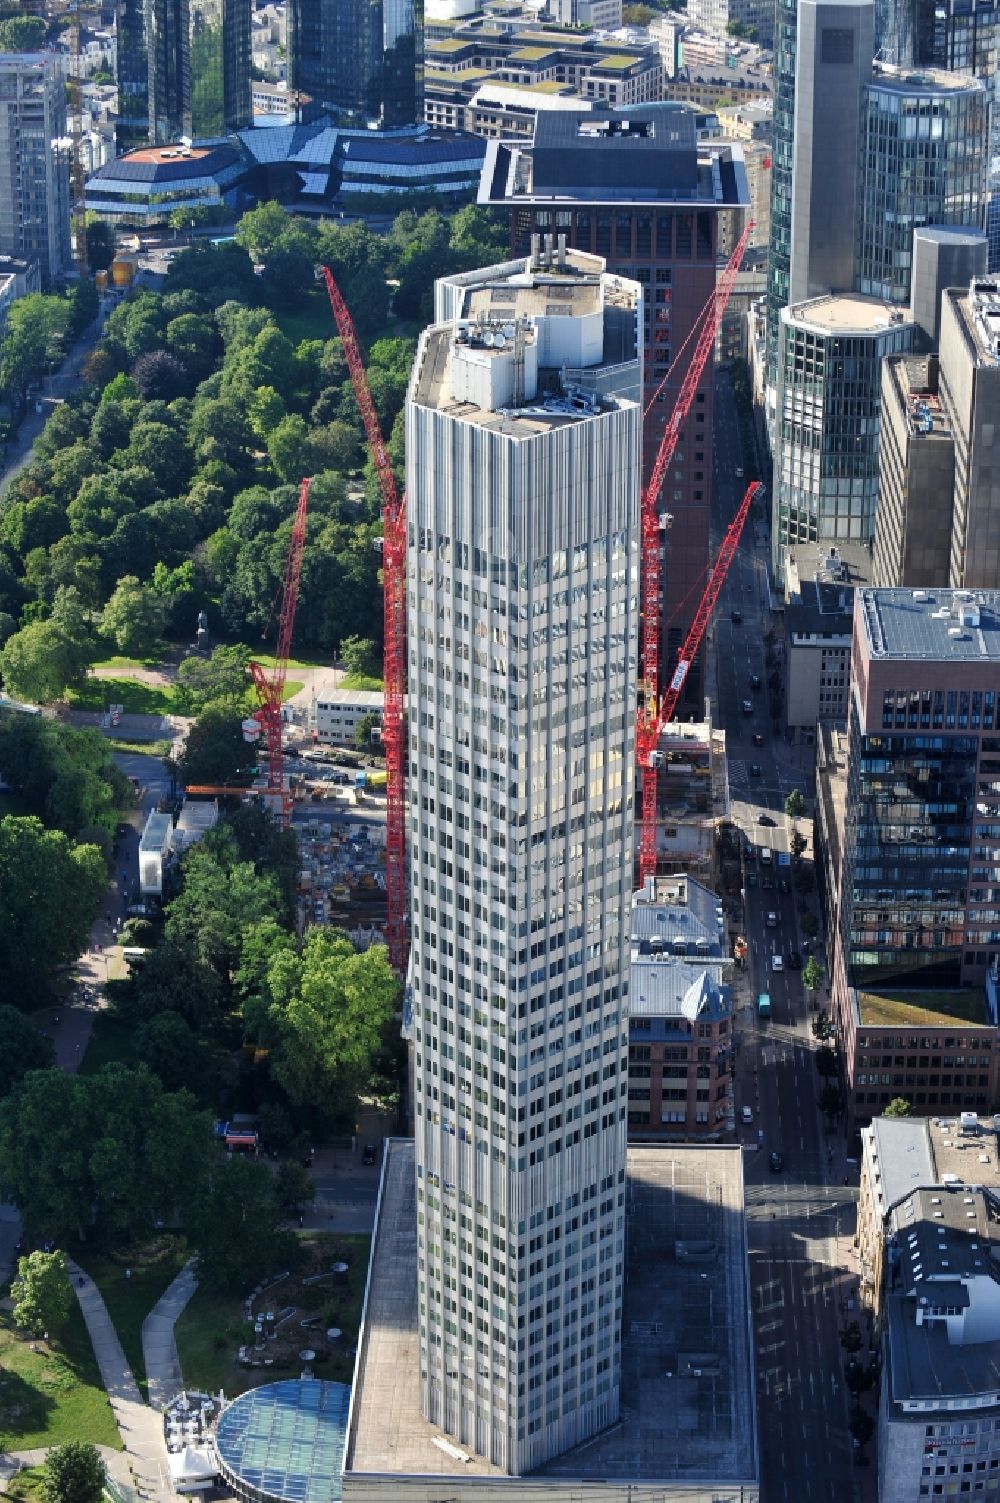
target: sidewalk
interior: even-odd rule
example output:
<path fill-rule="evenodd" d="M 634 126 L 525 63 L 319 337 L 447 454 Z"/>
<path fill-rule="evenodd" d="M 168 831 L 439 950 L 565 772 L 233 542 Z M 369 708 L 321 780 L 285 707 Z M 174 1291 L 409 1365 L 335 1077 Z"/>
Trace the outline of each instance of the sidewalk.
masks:
<path fill-rule="evenodd" d="M 191 1298 L 197 1285 L 192 1258 L 180 1271 L 143 1322 L 141 1333 L 150 1407 L 159 1414 L 184 1387 L 174 1334 L 175 1323 Z"/>
<path fill-rule="evenodd" d="M 170 1503 L 174 1496 L 168 1480 L 167 1456 L 161 1417 L 144 1403 L 99 1290 L 92 1280 L 71 1259 L 69 1265 L 73 1286 L 89 1333 L 100 1372 L 124 1446 L 135 1488 L 140 1496 L 158 1503 Z"/>

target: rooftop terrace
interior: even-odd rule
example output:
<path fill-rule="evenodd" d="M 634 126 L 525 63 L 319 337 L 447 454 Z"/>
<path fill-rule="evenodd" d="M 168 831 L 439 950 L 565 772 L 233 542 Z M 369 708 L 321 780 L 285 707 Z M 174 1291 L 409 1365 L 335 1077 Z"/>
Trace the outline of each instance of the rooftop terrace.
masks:
<path fill-rule="evenodd" d="M 861 1024 L 867 1026 L 934 1027 L 960 1022 L 969 1025 L 985 1027 L 992 1025 L 985 989 L 981 987 L 968 987 L 952 990 L 930 991 L 876 991 L 861 990 L 857 993 Z"/>

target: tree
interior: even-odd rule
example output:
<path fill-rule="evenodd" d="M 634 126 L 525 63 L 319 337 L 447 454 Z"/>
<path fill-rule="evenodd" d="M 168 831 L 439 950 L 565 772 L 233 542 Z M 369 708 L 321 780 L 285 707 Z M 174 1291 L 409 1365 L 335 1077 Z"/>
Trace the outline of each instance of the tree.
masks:
<path fill-rule="evenodd" d="M 803 969 L 802 976 L 803 984 L 808 991 L 815 992 L 821 984 L 824 976 L 824 966 L 813 956 L 809 956 Z"/>
<path fill-rule="evenodd" d="M 821 1111 L 829 1118 L 836 1117 L 842 1109 L 842 1100 L 840 1090 L 835 1085 L 826 1085 L 819 1095 L 818 1104 Z"/>
<path fill-rule="evenodd" d="M 132 377 L 140 393 L 146 400 L 157 399 L 168 402 L 188 392 L 191 385 L 189 374 L 182 360 L 175 354 L 163 349 L 153 349 L 139 356 L 132 369 Z"/>
<path fill-rule="evenodd" d="M 128 656 L 144 658 L 152 655 L 158 648 L 165 624 L 166 604 L 162 596 L 150 585 L 142 585 L 134 575 L 125 575 L 119 581 L 101 616 L 100 628 L 102 635 L 112 641 L 119 651 Z"/>
<path fill-rule="evenodd" d="M 92 640 L 75 638 L 54 619 L 45 620 L 31 623 L 11 637 L 0 652 L 0 667 L 5 687 L 13 697 L 35 703 L 48 704 L 62 697 L 67 689 L 82 684 L 87 663 L 92 660 L 94 650 Z"/>
<path fill-rule="evenodd" d="M 19 1258 L 17 1277 L 11 1286 L 14 1322 L 36 1336 L 63 1326 L 71 1310 L 74 1298 L 69 1281 L 67 1260 L 64 1252 L 58 1250 L 53 1252 L 35 1251 Z"/>
<path fill-rule="evenodd" d="M 786 798 L 784 808 L 787 815 L 792 818 L 801 817 L 805 811 L 805 799 L 800 789 L 793 789 Z"/>
<path fill-rule="evenodd" d="M 803 935 L 810 939 L 817 934 L 819 927 L 818 921 L 813 913 L 808 911 L 800 917 L 800 925 Z"/>
<path fill-rule="evenodd" d="M 240 712 L 223 705 L 213 704 L 204 709 L 190 728 L 180 762 L 184 782 L 195 784 L 217 784 L 230 782 L 254 764 L 255 752 L 244 740 L 241 725 L 243 716 Z"/>
<path fill-rule="evenodd" d="M 48 28 L 45 20 L 39 17 L 21 16 L 14 16 L 0 20 L 0 52 L 31 52 L 37 50 L 43 46 Z"/>
<path fill-rule="evenodd" d="M 303 1205 L 310 1203 L 315 1199 L 316 1191 L 315 1186 L 309 1174 L 302 1164 L 294 1160 L 287 1160 L 280 1165 L 276 1179 L 276 1188 L 280 1207 L 287 1213 L 298 1212 Z"/>
<path fill-rule="evenodd" d="M 45 829 L 37 817 L 7 817 L 0 821 L 0 970 L 7 998 L 16 1005 L 34 1003 L 55 968 L 76 959 L 84 948 L 106 886 L 105 866 L 97 847 L 74 845 L 61 831 Z"/>
<path fill-rule="evenodd" d="M 360 718 L 355 729 L 355 747 L 359 750 L 370 750 L 372 745 L 372 733 L 381 723 L 380 717 L 374 712 L 368 712 Z"/>
<path fill-rule="evenodd" d="M 210 705 L 224 704 L 232 706 L 241 706 L 245 703 L 250 684 L 248 668 L 250 653 L 245 645 L 215 647 L 209 658 L 191 656 L 182 660 L 177 671 L 176 688 L 178 707 L 186 714 L 197 714 Z"/>
<path fill-rule="evenodd" d="M 88 213 L 87 218 L 87 247 L 88 265 L 91 273 L 109 269 L 115 254 L 115 233 L 113 225 L 109 221 L 99 218 L 96 214 Z"/>
<path fill-rule="evenodd" d="M 838 1066 L 836 1054 L 832 1048 L 825 1047 L 816 1051 L 815 1060 L 817 1070 L 821 1077 L 827 1080 L 835 1078 L 838 1074 Z"/>
<path fill-rule="evenodd" d="M 384 1031 L 399 1001 L 399 989 L 383 948 L 375 947 L 360 955 L 347 937 L 335 931 L 314 929 L 309 932 L 300 955 L 279 952 L 270 968 L 268 982 L 274 1001 L 271 1016 L 279 1038 L 273 1056 L 273 1073 L 293 1103 L 312 1106 L 327 1102 L 332 1114 L 353 1115 L 358 1092 L 369 1083 Z"/>
<path fill-rule="evenodd" d="M 862 1333 L 859 1324 L 855 1321 L 851 1321 L 840 1333 L 840 1344 L 844 1352 L 849 1356 L 856 1354 L 861 1348 L 863 1341 Z"/>
<path fill-rule="evenodd" d="M 291 1266 L 297 1251 L 294 1237 L 283 1228 L 275 1178 L 265 1165 L 240 1155 L 217 1162 L 204 1192 L 195 1203 L 187 1221 L 188 1234 L 198 1254 L 198 1280 L 208 1288 L 226 1292 L 245 1292 L 267 1275 Z"/>
<path fill-rule="evenodd" d="M 95 1446 L 84 1442 L 70 1442 L 51 1449 L 44 1464 L 43 1492 L 46 1503 L 101 1503 L 106 1481 L 106 1468 Z"/>
<path fill-rule="evenodd" d="M 897 1097 L 892 1099 L 884 1109 L 882 1115 L 886 1117 L 897 1118 L 906 1118 L 910 1116 L 912 1111 L 911 1105 L 905 1098 Z"/>
<path fill-rule="evenodd" d="M 50 1041 L 16 1009 L 8 1005 L 0 1005 L 0 1097 L 6 1096 L 23 1076 L 32 1070 L 50 1067 L 54 1061 L 53 1049 Z"/>
<path fill-rule="evenodd" d="M 274 201 L 268 201 L 247 212 L 240 219 L 235 232 L 235 240 L 257 261 L 264 260 L 293 225 L 292 217 Z"/>
<path fill-rule="evenodd" d="M 874 1432 L 875 1426 L 874 1421 L 868 1413 L 859 1407 L 852 1409 L 849 1421 L 849 1432 L 860 1450 L 869 1442 Z"/>
<path fill-rule="evenodd" d="M 797 859 L 801 857 L 806 848 L 807 842 L 805 838 L 797 828 L 792 833 L 790 845 L 793 858 Z"/>
<path fill-rule="evenodd" d="M 381 677 L 381 665 L 375 643 L 371 640 L 353 635 L 343 639 L 340 645 L 340 656 L 348 673 L 360 677 Z"/>
<path fill-rule="evenodd" d="M 301 480 L 307 468 L 306 462 L 308 439 L 308 430 L 304 419 L 296 414 L 290 414 L 282 419 L 267 437 L 268 452 L 275 470 L 281 480 L 289 484 L 296 484 Z"/>

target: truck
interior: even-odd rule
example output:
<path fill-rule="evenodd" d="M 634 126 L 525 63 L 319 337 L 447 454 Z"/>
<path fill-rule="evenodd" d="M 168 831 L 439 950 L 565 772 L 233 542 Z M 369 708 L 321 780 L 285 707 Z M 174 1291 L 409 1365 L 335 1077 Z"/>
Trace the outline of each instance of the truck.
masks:
<path fill-rule="evenodd" d="M 771 999 L 769 993 L 763 992 L 758 995 L 757 1005 L 759 1018 L 765 1021 L 770 1019 L 771 1015 Z"/>

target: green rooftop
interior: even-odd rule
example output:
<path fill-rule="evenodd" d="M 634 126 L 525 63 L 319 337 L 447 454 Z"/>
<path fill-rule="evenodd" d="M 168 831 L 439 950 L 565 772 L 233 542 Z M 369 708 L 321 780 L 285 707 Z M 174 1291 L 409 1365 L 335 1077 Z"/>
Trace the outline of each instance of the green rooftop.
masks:
<path fill-rule="evenodd" d="M 992 1025 L 985 990 L 981 987 L 968 987 L 953 990 L 873 991 L 859 990 L 858 997 L 861 1025 L 866 1026 L 931 1027 L 960 1022 L 969 1025 L 985 1027 Z"/>
<path fill-rule="evenodd" d="M 557 95 L 568 94 L 572 92 L 570 85 L 553 80 L 543 80 L 528 84 L 522 84 L 500 79 L 493 75 L 497 88 L 533 94 L 544 94 Z"/>
<path fill-rule="evenodd" d="M 614 54 L 608 57 L 601 59 L 599 63 L 595 64 L 595 70 L 608 69 L 616 71 L 624 71 L 640 63 L 642 59 L 637 55 Z"/>
<path fill-rule="evenodd" d="M 427 49 L 430 52 L 443 52 L 452 53 L 469 48 L 473 48 L 475 44 L 472 40 L 455 37 L 446 37 L 441 39 L 430 42 Z"/>
<path fill-rule="evenodd" d="M 509 55 L 508 61 L 525 62 L 534 62 L 551 55 L 558 49 L 541 46 L 525 46 L 513 52 Z"/>

